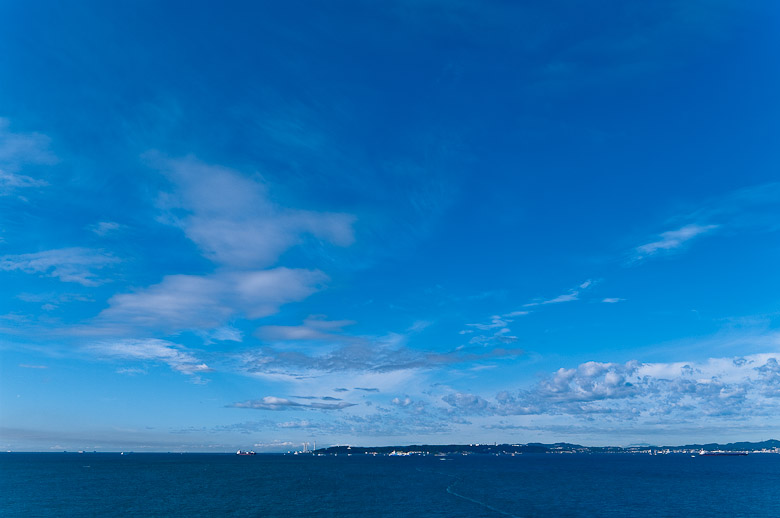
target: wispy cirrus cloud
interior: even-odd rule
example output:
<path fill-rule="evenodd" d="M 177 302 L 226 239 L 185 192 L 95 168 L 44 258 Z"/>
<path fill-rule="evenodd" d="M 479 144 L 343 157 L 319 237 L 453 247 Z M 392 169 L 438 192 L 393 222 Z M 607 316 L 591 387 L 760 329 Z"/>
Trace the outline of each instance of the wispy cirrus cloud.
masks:
<path fill-rule="evenodd" d="M 285 250 L 301 242 L 304 234 L 341 246 L 347 246 L 354 241 L 352 226 L 355 218 L 350 214 L 308 211 L 285 208 L 273 202 L 269 196 L 267 186 L 259 175 L 249 177 L 229 168 L 205 163 L 192 156 L 176 159 L 165 158 L 155 152 L 145 155 L 151 164 L 161 170 L 173 185 L 173 191 L 160 195 L 159 206 L 165 211 L 162 220 L 180 228 L 202 251 L 205 257 L 221 265 L 239 269 L 253 269 L 272 265 Z"/>
<path fill-rule="evenodd" d="M 57 278 L 64 282 L 74 282 L 86 286 L 96 286 L 106 282 L 106 279 L 100 278 L 95 270 L 99 270 L 119 262 L 118 258 L 104 251 L 78 247 L 56 249 L 33 253 L 0 256 L 0 270 L 11 271 L 17 271 Z"/>
<path fill-rule="evenodd" d="M 719 227 L 719 225 L 711 224 L 707 225 L 689 224 L 678 229 L 664 232 L 659 235 L 657 240 L 638 246 L 634 250 L 633 256 L 634 260 L 641 260 L 662 252 L 668 252 L 680 248 L 688 242 L 697 237 L 705 234 L 710 233 Z"/>
<path fill-rule="evenodd" d="M 11 173 L 0 169 L 0 196 L 7 195 L 18 189 L 34 187 L 40 187 L 48 185 L 48 182 L 42 180 L 38 180 L 24 175 Z"/>
<path fill-rule="evenodd" d="M 579 296 L 583 290 L 587 289 L 593 285 L 594 281 L 590 280 L 586 280 L 576 288 L 570 290 L 566 293 L 557 296 L 550 299 L 533 301 L 529 303 L 524 304 L 523 307 L 530 307 L 542 305 L 555 304 L 579 300 Z"/>
<path fill-rule="evenodd" d="M 521 310 L 498 315 L 494 315 L 490 317 L 488 322 L 465 324 L 472 329 L 461 330 L 458 334 L 465 335 L 470 334 L 477 330 L 484 333 L 488 332 L 491 334 L 478 334 L 470 338 L 469 344 L 484 344 L 494 340 L 506 344 L 513 343 L 518 341 L 518 337 L 511 335 L 511 330 L 509 326 L 516 317 L 528 315 L 531 311 Z"/>
<path fill-rule="evenodd" d="M 50 150 L 50 138 L 43 134 L 35 132 L 10 132 L 10 120 L 0 117 L 0 163 L 9 165 L 15 169 L 27 163 L 38 164 L 54 164 L 59 160 Z"/>
<path fill-rule="evenodd" d="M 705 201 L 695 208 L 676 217 L 676 221 L 688 221 L 700 225 L 717 224 L 724 233 L 750 231 L 763 232 L 780 230 L 780 181 L 766 184 L 749 186 Z"/>
<path fill-rule="evenodd" d="M 19 189 L 47 186 L 48 182 L 25 175 L 19 172 L 27 165 L 49 165 L 57 162 L 57 157 L 49 150 L 50 140 L 46 135 L 37 132 L 19 133 L 10 131 L 10 121 L 5 118 L 0 118 L 0 196 L 8 195 Z"/>
<path fill-rule="evenodd" d="M 138 362 L 150 362 L 167 364 L 172 369 L 184 374 L 195 375 L 213 371 L 210 367 L 180 345 L 166 340 L 150 338 L 146 339 L 129 339 L 111 340 L 94 343 L 84 348 L 85 351 L 105 359 L 124 360 Z M 134 373 L 141 372 L 134 369 Z"/>
<path fill-rule="evenodd" d="M 469 327 L 483 331 L 506 327 L 511 320 L 504 320 L 503 317 L 497 315 L 491 317 L 489 322 L 485 323 L 475 323 L 465 324 Z"/>
<path fill-rule="evenodd" d="M 670 222 L 677 225 L 686 222 L 677 228 L 660 233 L 651 241 L 635 247 L 629 254 L 631 261 L 636 262 L 655 256 L 681 250 L 700 237 L 717 234 L 722 235 L 745 232 L 770 232 L 780 230 L 780 182 L 747 187 L 716 197 L 706 200 L 693 209 L 671 218 Z"/>
<path fill-rule="evenodd" d="M 237 431 L 246 433 L 271 430 L 288 432 L 301 430 L 308 435 L 344 435 L 352 437 L 395 437 L 407 435 L 428 435 L 445 433 L 452 430 L 456 424 L 460 424 L 459 418 L 453 416 L 407 413 L 378 412 L 365 415 L 338 414 L 336 419 L 323 420 L 319 419 L 296 419 L 284 421 L 267 420 L 246 422 L 217 427 L 214 431 Z"/>
<path fill-rule="evenodd" d="M 266 396 L 260 399 L 234 403 L 227 406 L 233 408 L 245 408 L 259 410 L 270 410 L 274 411 L 296 409 L 336 410 L 340 410 L 349 407 L 356 406 L 356 404 L 343 401 L 333 403 L 313 402 L 303 403 L 284 398 L 272 396 Z"/>
<path fill-rule="evenodd" d="M 87 227 L 88 230 L 101 237 L 104 237 L 117 231 L 123 227 L 118 223 L 110 221 L 100 221 Z"/>
<path fill-rule="evenodd" d="M 419 351 L 404 347 L 390 346 L 379 343 L 360 342 L 347 345 L 325 353 L 319 354 L 300 351 L 282 350 L 266 347 L 245 353 L 241 356 L 242 369 L 249 373 L 264 374 L 282 374 L 290 376 L 299 376 L 303 374 L 346 372 L 364 372 L 384 373 L 398 371 L 431 369 L 444 365 L 522 356 L 524 352 L 518 349 L 495 348 L 488 351 L 481 349 L 477 352 L 461 349 L 442 353 L 429 351 Z"/>
<path fill-rule="evenodd" d="M 303 325 L 293 326 L 264 326 L 258 329 L 256 335 L 261 338 L 268 340 L 288 341 L 323 340 L 340 342 L 349 340 L 351 338 L 340 333 L 344 327 L 355 324 L 355 322 L 350 320 L 340 320 L 336 321 L 328 320 L 323 315 L 311 315 L 304 320 Z"/>

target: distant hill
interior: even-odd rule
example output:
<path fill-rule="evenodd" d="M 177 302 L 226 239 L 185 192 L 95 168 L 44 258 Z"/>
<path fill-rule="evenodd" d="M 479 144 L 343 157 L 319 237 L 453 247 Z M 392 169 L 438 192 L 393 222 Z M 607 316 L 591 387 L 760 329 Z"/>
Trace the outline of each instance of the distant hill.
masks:
<path fill-rule="evenodd" d="M 671 447 L 663 447 L 666 448 L 700 449 L 709 450 L 738 451 L 752 451 L 766 449 L 780 448 L 780 440 L 776 440 L 775 439 L 758 442 L 738 442 L 723 444 L 714 443 L 702 444 L 692 444 L 683 446 Z"/>

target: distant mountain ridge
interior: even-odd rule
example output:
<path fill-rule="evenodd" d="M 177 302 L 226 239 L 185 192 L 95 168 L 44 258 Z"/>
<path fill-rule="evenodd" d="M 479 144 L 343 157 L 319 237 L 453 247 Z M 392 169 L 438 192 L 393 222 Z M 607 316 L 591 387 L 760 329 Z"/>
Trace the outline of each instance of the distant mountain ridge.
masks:
<path fill-rule="evenodd" d="M 724 444 L 717 443 L 693 444 L 678 446 L 633 446 L 629 447 L 609 446 L 592 447 L 569 443 L 557 443 L 547 444 L 543 443 L 509 444 L 419 445 L 364 447 L 341 445 L 318 449 L 312 452 L 319 454 L 376 454 L 380 455 L 417 453 L 430 455 L 455 454 L 482 454 L 491 455 L 529 453 L 628 453 L 652 450 L 661 451 L 691 451 L 696 450 L 719 451 L 755 451 L 780 449 L 780 440 L 771 439 L 759 442 L 736 442 Z"/>

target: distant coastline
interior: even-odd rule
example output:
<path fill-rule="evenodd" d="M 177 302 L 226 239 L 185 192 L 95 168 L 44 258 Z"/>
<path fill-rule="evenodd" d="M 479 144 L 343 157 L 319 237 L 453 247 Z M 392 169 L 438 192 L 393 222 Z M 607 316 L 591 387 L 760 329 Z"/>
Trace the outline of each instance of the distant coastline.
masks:
<path fill-rule="evenodd" d="M 758 442 L 708 443 L 698 443 L 675 446 L 640 445 L 623 447 L 619 446 L 585 446 L 577 444 L 561 442 L 555 443 L 515 443 L 509 444 L 487 443 L 432 445 L 424 444 L 385 446 L 361 446 L 339 445 L 316 449 L 304 449 L 296 451 L 278 452 L 257 452 L 258 455 L 296 455 L 309 456 L 350 455 L 403 456 L 444 456 L 467 455 L 510 456 L 525 454 L 648 454 L 652 455 L 675 454 L 699 454 L 703 452 L 737 452 L 751 454 L 780 454 L 780 440 L 772 439 Z M 58 452 L 23 450 L 6 450 L 0 454 L 24 453 L 49 454 L 65 453 L 70 454 L 116 454 L 125 456 L 135 454 L 169 454 L 173 455 L 190 454 L 215 455 L 238 454 L 234 451 L 230 452 L 166 451 L 101 451 L 63 450 Z M 254 455 L 255 452 L 239 450 L 239 455 Z"/>
<path fill-rule="evenodd" d="M 570 454 L 577 453 L 623 453 L 656 455 L 661 454 L 696 454 L 702 452 L 732 452 L 780 454 L 780 440 L 771 439 L 759 442 L 748 442 L 692 444 L 677 446 L 632 446 L 628 447 L 610 446 L 594 447 L 568 443 L 484 444 L 450 445 L 421 445 L 365 447 L 342 445 L 318 449 L 305 453 L 317 455 L 371 455 L 394 456 L 427 455 L 441 456 L 454 455 L 485 455 L 510 456 L 528 453 Z"/>

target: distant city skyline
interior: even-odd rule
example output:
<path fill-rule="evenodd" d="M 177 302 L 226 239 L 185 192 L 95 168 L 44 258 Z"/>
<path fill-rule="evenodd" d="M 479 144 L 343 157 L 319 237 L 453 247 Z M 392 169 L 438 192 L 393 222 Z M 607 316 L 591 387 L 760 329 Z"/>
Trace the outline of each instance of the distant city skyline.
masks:
<path fill-rule="evenodd" d="M 0 6 L 0 408 L 0 450 L 285 451 L 307 443 L 373 445 L 566 442 L 591 446 L 752 441 L 780 438 L 780 145 L 780 67 L 775 66 L 780 8 L 775 2 L 716 1 L 471 3 L 429 1 L 236 3 L 225 6 L 207 2 L 6 2 Z"/>

